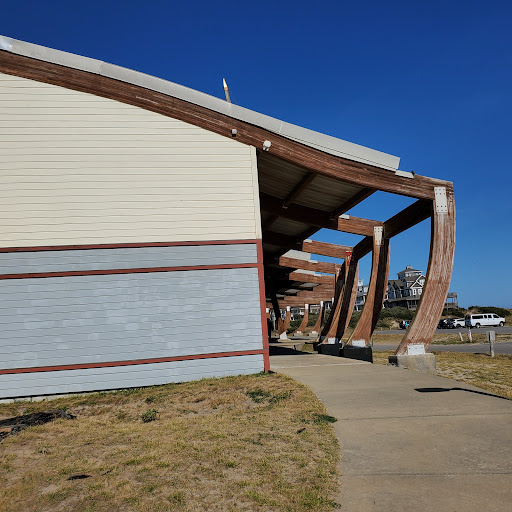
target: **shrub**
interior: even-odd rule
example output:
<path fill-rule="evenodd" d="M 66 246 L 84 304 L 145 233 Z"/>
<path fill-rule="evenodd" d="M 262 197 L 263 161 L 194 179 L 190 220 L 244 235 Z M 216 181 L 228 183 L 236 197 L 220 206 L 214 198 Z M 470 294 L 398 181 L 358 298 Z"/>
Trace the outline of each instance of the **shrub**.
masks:
<path fill-rule="evenodd" d="M 386 318 L 390 318 L 398 320 L 412 320 L 414 313 L 413 311 L 403 307 L 395 307 L 391 308 L 383 308 L 380 313 L 379 318 L 381 320 Z"/>
<path fill-rule="evenodd" d="M 158 415 L 158 411 L 154 409 L 151 409 L 142 414 L 141 417 L 142 421 L 145 423 L 151 422 L 156 420 Z"/>
<path fill-rule="evenodd" d="M 511 312 L 510 311 L 504 308 L 499 307 L 487 306 L 471 306 L 467 309 L 473 309 L 477 311 L 479 313 L 494 313 L 502 317 L 510 316 Z"/>
<path fill-rule="evenodd" d="M 442 313 L 442 316 L 446 316 L 457 317 L 457 318 L 465 316 L 467 312 L 465 309 L 461 308 L 450 308 L 448 309 L 444 309 Z"/>
<path fill-rule="evenodd" d="M 356 328 L 355 327 L 361 316 L 362 311 L 355 311 L 357 312 L 353 312 L 351 318 L 349 322 L 349 327 L 354 328 Z"/>

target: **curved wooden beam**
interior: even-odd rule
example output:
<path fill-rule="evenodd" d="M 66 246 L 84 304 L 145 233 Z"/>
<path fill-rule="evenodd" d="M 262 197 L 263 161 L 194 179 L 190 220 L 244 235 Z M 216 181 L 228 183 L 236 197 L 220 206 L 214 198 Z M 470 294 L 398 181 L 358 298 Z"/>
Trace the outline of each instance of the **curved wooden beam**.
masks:
<path fill-rule="evenodd" d="M 341 308 L 335 337 L 339 340 L 341 340 L 350 320 L 354 307 L 357 293 L 358 275 L 358 261 L 352 260 L 348 266 L 345 284 L 342 297 Z"/>
<path fill-rule="evenodd" d="M 283 325 L 284 332 L 286 332 L 290 324 L 291 318 L 291 306 L 286 306 L 286 314 Z"/>
<path fill-rule="evenodd" d="M 420 301 L 413 321 L 396 351 L 396 355 L 408 354 L 408 346 L 424 344 L 425 352 L 430 343 L 443 309 L 449 289 L 453 265 L 455 245 L 455 204 L 452 190 L 441 187 L 436 187 L 436 198 L 433 203 L 431 217 L 431 237 L 429 261 L 425 283 Z M 440 192 L 439 188 L 444 188 Z"/>
<path fill-rule="evenodd" d="M 336 337 L 337 329 L 341 311 L 342 298 L 347 276 L 347 265 L 344 263 L 336 277 L 335 294 L 329 318 L 322 330 L 320 337 L 324 343 L 330 338 Z"/>
<path fill-rule="evenodd" d="M 320 301 L 320 308 L 317 320 L 314 326 L 313 327 L 311 332 L 319 332 L 321 327 L 325 311 L 324 301 Z"/>
<path fill-rule="evenodd" d="M 271 301 L 274 312 L 275 317 L 277 321 L 277 330 L 279 335 L 280 335 L 287 330 L 283 328 L 284 324 L 282 319 L 281 317 L 281 313 L 279 303 L 276 294 L 273 290 L 270 294 Z"/>
<path fill-rule="evenodd" d="M 295 334 L 302 334 L 307 326 L 309 319 L 309 304 L 305 302 L 304 307 L 304 315 L 300 324 L 294 333 Z"/>
<path fill-rule="evenodd" d="M 380 241 L 378 237 L 374 236 L 374 243 L 372 259 L 372 265 L 370 281 L 366 300 L 359 320 L 348 342 L 350 345 L 354 341 L 364 341 L 366 347 L 370 345 L 370 339 L 381 312 L 388 280 L 390 251 L 389 250 L 389 239 L 384 239 Z"/>
<path fill-rule="evenodd" d="M 271 141 L 271 154 L 322 175 L 360 186 L 418 198 L 432 199 L 432 186 L 448 186 L 448 182 L 416 175 L 412 179 L 396 175 L 388 170 L 365 163 L 355 162 L 302 144 L 270 131 L 177 98 L 139 86 L 97 74 L 19 55 L 0 50 L 0 72 L 26 78 L 92 94 L 133 105 L 198 126 L 231 139 L 233 129 L 237 130 L 236 140 L 245 144 L 260 148 L 265 140 Z"/>

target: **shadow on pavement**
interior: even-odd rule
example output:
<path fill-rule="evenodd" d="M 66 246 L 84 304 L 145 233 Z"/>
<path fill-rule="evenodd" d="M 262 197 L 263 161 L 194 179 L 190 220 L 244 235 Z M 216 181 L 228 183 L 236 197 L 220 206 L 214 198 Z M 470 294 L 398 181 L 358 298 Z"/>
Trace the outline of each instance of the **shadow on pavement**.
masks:
<path fill-rule="evenodd" d="M 269 344 L 269 354 L 270 356 L 277 355 L 308 355 L 308 353 L 296 350 L 292 347 L 286 346 L 280 346 Z"/>
<path fill-rule="evenodd" d="M 509 400 L 508 398 L 497 395 L 491 393 L 487 393 L 482 391 L 478 391 L 457 387 L 451 388 L 447 388 L 433 387 L 431 388 L 415 388 L 416 391 L 423 393 L 432 393 L 452 391 L 457 390 L 464 391 L 481 395 L 494 397 L 502 399 Z"/>

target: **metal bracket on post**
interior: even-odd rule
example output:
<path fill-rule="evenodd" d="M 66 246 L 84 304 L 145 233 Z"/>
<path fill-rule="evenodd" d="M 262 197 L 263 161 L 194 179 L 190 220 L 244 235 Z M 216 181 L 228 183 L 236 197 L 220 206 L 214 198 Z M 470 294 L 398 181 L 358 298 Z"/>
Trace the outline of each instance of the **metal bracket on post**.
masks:
<path fill-rule="evenodd" d="M 383 233 L 383 227 L 381 226 L 375 226 L 374 229 L 374 244 L 378 246 L 380 246 L 382 245 Z"/>
<path fill-rule="evenodd" d="M 436 213 L 448 213 L 448 208 L 446 191 L 446 187 L 434 187 Z"/>

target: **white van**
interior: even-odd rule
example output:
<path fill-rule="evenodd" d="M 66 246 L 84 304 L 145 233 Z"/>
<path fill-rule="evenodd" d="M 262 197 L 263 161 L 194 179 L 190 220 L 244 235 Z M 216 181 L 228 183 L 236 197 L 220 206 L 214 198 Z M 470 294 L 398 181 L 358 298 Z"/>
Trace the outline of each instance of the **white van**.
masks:
<path fill-rule="evenodd" d="M 466 327 L 477 328 L 485 326 L 502 326 L 506 323 L 504 318 L 492 313 L 488 313 L 486 314 L 473 314 L 465 316 L 465 323 Z"/>

